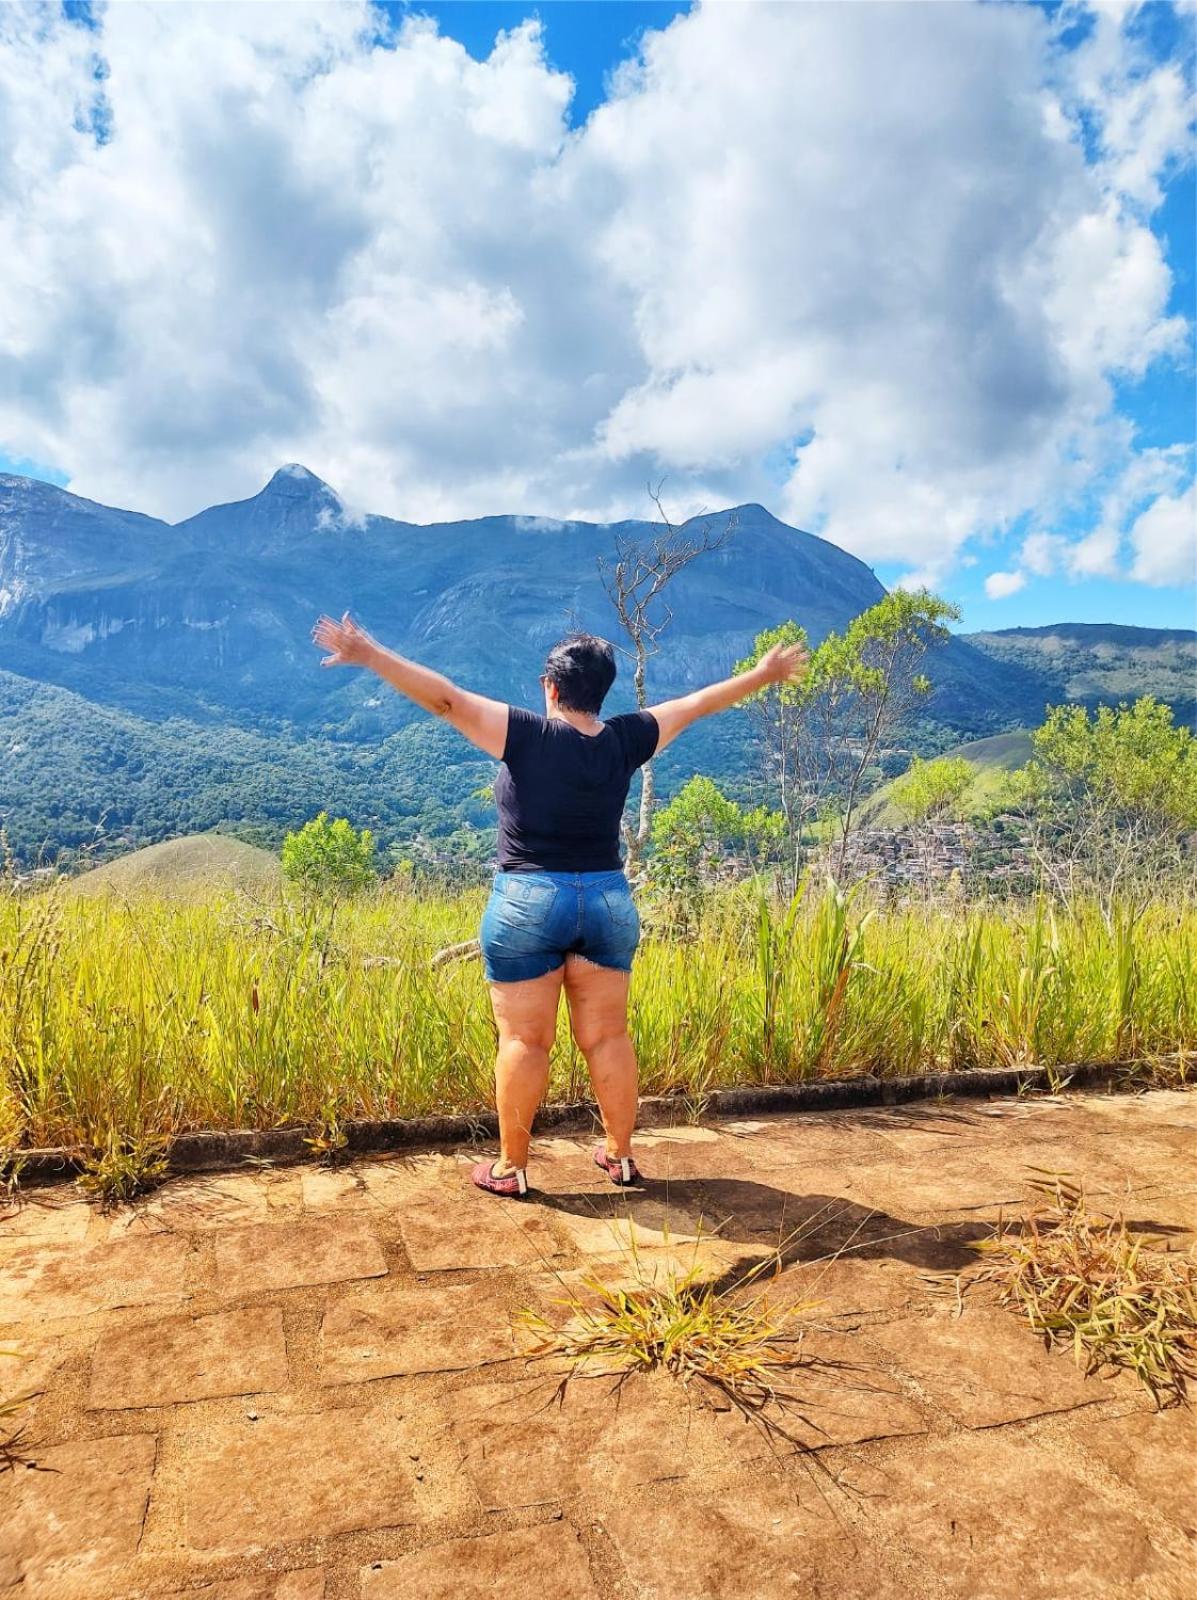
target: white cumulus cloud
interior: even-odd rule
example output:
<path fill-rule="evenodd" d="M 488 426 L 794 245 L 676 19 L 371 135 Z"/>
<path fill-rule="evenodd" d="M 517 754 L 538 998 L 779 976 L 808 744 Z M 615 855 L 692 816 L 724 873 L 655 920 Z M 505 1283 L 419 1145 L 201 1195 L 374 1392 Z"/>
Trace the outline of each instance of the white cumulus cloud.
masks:
<path fill-rule="evenodd" d="M 1197 581 L 1197 486 L 1192 485 L 1181 495 L 1161 495 L 1136 520 L 1128 535 L 1134 554 L 1131 575 L 1139 581 L 1154 585 L 1174 585 L 1191 584 Z"/>
<path fill-rule="evenodd" d="M 646 481 L 665 477 L 673 513 L 753 498 L 872 561 L 902 562 L 931 583 L 1029 513 L 1050 540 L 1070 507 L 1134 476 L 1145 456 L 1115 404 L 1114 381 L 1183 355 L 1187 326 L 1167 310 L 1172 276 L 1149 219 L 1167 177 L 1186 156 L 1191 104 L 1179 65 L 1151 60 L 1135 33 L 1133 6 L 1046 14 L 1032 6 L 706 4 L 649 34 L 583 128 L 569 126 L 570 79 L 553 67 L 534 21 L 501 35 L 483 62 L 415 14 L 396 30 L 367 4 L 129 4 L 99 9 L 94 32 L 37 3 L 0 6 L 0 450 L 63 468 L 77 492 L 173 517 L 256 490 L 282 460 L 305 462 L 352 504 L 415 520 L 503 510 L 547 517 L 644 515 Z M 1099 514 L 1089 543 L 1025 545 L 1018 572 L 1121 570 L 1150 583 L 1176 564 L 1142 552 L 1145 497 Z M 1061 41 L 1080 15 L 1090 30 L 1079 50 Z"/>
<path fill-rule="evenodd" d="M 1043 531 L 1038 531 L 1028 536 L 1023 542 L 1020 555 L 1022 567 L 1029 573 L 1041 577 L 1051 576 L 1057 571 L 1068 543 L 1059 536 Z"/>
<path fill-rule="evenodd" d="M 1146 449 L 1131 457 L 1105 484 L 1091 531 L 1079 537 L 1037 530 L 1023 540 L 1015 570 L 996 574 L 985 585 L 992 599 L 1017 591 L 1030 576 L 1049 577 L 1062 574 L 1076 581 L 1089 577 L 1128 579 L 1158 586 L 1182 586 L 1197 581 L 1197 557 L 1193 554 L 1197 531 L 1190 450 L 1184 446 Z M 1007 585 L 1015 578 L 1020 580 L 1013 588 Z"/>
<path fill-rule="evenodd" d="M 1016 594 L 1025 587 L 1027 579 L 1024 573 L 1017 570 L 1011 571 L 995 571 L 985 578 L 985 592 L 990 599 L 1002 599 Z"/>

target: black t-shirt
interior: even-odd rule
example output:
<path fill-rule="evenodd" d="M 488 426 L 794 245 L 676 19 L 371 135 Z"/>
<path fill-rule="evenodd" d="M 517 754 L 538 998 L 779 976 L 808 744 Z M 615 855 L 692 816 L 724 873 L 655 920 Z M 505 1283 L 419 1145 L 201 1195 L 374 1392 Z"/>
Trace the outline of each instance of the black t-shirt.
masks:
<path fill-rule="evenodd" d="M 644 710 L 608 718 L 599 734 L 585 735 L 563 719 L 547 717 L 510 705 L 502 766 L 493 786 L 499 817 L 497 864 L 501 870 L 580 872 L 619 870 L 622 865 L 619 848 L 619 828 L 632 774 L 655 753 L 660 731 L 654 715 Z"/>

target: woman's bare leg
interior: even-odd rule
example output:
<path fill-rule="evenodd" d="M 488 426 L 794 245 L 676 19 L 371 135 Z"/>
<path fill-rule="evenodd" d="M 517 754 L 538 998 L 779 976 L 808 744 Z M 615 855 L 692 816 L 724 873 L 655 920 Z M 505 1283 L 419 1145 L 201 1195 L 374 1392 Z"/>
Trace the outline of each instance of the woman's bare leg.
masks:
<path fill-rule="evenodd" d="M 607 1155 L 612 1158 L 630 1156 L 638 1105 L 637 1060 L 627 1027 L 627 1014 L 630 974 L 623 970 L 601 966 L 573 952 L 566 957 L 565 986 L 573 1035 L 585 1058 L 605 1129 Z"/>
<path fill-rule="evenodd" d="M 497 1176 L 526 1165 L 533 1118 L 548 1085 L 549 1055 L 555 1035 L 557 1011 L 565 967 L 560 967 L 539 979 L 490 984 L 491 1000 L 499 1036 L 496 1070 L 496 1097 L 500 1128 L 500 1158 L 494 1169 Z"/>

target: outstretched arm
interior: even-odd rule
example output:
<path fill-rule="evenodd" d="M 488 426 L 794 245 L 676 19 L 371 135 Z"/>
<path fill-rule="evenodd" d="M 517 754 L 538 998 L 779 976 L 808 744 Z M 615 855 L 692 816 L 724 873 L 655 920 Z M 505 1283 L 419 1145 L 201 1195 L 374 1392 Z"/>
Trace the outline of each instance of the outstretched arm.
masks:
<path fill-rule="evenodd" d="M 508 705 L 461 688 L 443 675 L 404 658 L 375 641 L 346 611 L 339 623 L 322 615 L 311 632 L 314 643 L 332 652 L 321 660 L 320 666 L 346 664 L 367 667 L 423 709 L 448 722 L 479 748 L 501 760 L 507 737 Z"/>
<path fill-rule="evenodd" d="M 704 716 L 726 709 L 770 684 L 798 680 L 805 675 L 810 658 L 802 645 L 775 645 L 752 667 L 727 679 L 648 709 L 657 721 L 660 731 L 656 751 L 661 749 L 693 722 Z"/>

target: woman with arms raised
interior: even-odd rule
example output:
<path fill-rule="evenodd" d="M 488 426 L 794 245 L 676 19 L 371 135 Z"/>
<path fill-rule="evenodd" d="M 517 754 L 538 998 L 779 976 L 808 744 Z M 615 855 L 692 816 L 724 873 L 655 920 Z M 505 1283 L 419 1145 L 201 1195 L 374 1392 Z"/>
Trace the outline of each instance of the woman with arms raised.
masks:
<path fill-rule="evenodd" d="M 573 1035 L 587 1063 L 607 1137 L 594 1159 L 615 1184 L 627 1185 L 640 1177 L 630 1149 L 637 1110 L 637 1066 L 627 1020 L 631 966 L 640 924 L 619 854 L 619 829 L 632 774 L 697 719 L 730 707 L 769 683 L 794 680 L 805 672 L 806 655 L 800 646 L 775 646 L 756 666 L 734 677 L 644 710 L 600 720 L 599 711 L 617 672 L 611 644 L 588 634 L 571 634 L 550 650 L 542 676 L 544 716 L 474 693 L 380 645 L 345 613 L 339 623 L 323 615 L 312 630 L 315 643 L 330 652 L 320 664 L 366 666 L 422 708 L 438 716 L 503 765 L 493 787 L 499 815 L 497 870 L 481 924 L 480 941 L 498 1034 L 496 1077 L 501 1157 L 474 1168 L 473 1182 L 496 1195 L 521 1196 L 528 1192 L 526 1169 L 533 1118 L 546 1089 L 560 993 L 565 989 Z"/>

